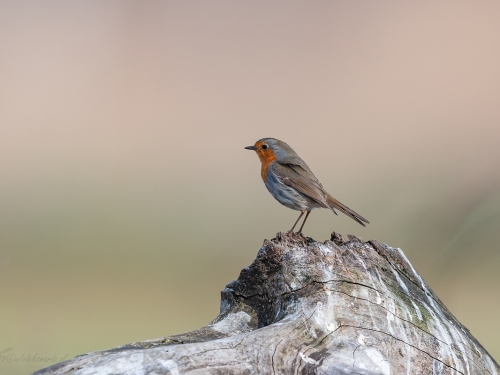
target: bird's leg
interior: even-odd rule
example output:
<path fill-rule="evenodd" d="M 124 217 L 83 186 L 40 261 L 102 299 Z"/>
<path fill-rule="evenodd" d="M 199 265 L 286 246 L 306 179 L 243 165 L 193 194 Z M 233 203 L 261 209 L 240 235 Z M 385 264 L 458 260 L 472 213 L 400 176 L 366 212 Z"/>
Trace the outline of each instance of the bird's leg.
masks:
<path fill-rule="evenodd" d="M 301 233 L 305 223 L 311 211 L 307 211 L 307 213 L 301 226 L 298 232 L 299 233 Z"/>
<path fill-rule="evenodd" d="M 305 210 L 302 210 L 302 211 L 298 218 L 291 229 L 288 233 L 293 233 L 293 231 L 295 227 L 305 212 Z"/>

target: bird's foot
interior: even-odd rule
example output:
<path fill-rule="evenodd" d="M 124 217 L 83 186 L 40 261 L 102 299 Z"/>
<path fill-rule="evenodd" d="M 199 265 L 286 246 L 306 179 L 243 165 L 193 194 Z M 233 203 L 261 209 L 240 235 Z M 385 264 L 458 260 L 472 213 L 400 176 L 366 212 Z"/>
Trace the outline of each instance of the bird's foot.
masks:
<path fill-rule="evenodd" d="M 299 236 L 300 237 L 304 237 L 304 236 L 301 231 L 295 232 L 294 232 L 290 230 L 286 232 L 285 231 L 285 235 L 289 237 Z"/>

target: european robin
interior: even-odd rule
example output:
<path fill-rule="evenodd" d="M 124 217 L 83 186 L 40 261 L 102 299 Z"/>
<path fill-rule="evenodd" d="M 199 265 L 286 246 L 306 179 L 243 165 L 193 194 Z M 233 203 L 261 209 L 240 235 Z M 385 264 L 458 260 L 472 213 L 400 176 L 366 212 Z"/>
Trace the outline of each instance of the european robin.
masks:
<path fill-rule="evenodd" d="M 288 144 L 277 139 L 271 138 L 262 138 L 256 142 L 254 146 L 248 146 L 244 149 L 255 150 L 261 162 L 261 176 L 268 190 L 274 198 L 283 205 L 293 210 L 302 211 L 290 231 L 292 232 L 302 216 L 307 213 L 298 232 L 301 233 L 305 223 L 312 209 L 319 208 L 326 208 L 331 210 L 337 215 L 336 209 L 348 216 L 363 226 L 369 221 L 331 196 L 323 187 L 307 165 Z"/>

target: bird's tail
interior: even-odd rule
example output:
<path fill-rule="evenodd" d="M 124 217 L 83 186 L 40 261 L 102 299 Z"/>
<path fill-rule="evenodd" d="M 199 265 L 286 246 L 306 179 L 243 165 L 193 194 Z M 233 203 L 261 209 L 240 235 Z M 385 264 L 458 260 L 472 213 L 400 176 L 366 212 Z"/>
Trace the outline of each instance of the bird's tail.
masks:
<path fill-rule="evenodd" d="M 337 200 L 330 195 L 328 194 L 327 198 L 327 202 L 334 213 L 336 208 L 337 209 L 360 224 L 365 227 L 365 223 L 369 225 L 369 221 L 354 211 Z"/>

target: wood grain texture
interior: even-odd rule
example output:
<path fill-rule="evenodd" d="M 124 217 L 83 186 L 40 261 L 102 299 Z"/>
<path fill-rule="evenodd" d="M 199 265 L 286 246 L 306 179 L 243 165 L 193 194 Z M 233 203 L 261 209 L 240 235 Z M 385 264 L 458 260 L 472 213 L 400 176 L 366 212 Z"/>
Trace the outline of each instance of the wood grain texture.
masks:
<path fill-rule="evenodd" d="M 265 241 L 253 263 L 242 270 L 238 279 L 228 284 L 222 292 L 220 315 L 210 324 L 198 330 L 179 335 L 131 344 L 105 351 L 86 354 L 36 372 L 37 375 L 62 374 L 88 375 L 97 374 L 324 374 L 330 375 L 421 374 L 499 374 L 500 367 L 470 333 L 447 309 L 413 268 L 402 251 L 374 241 L 364 242 L 352 235 L 346 243 L 340 234 L 332 233 L 332 240 L 321 243 L 297 234 L 289 235 L 279 233 L 275 239 Z"/>

